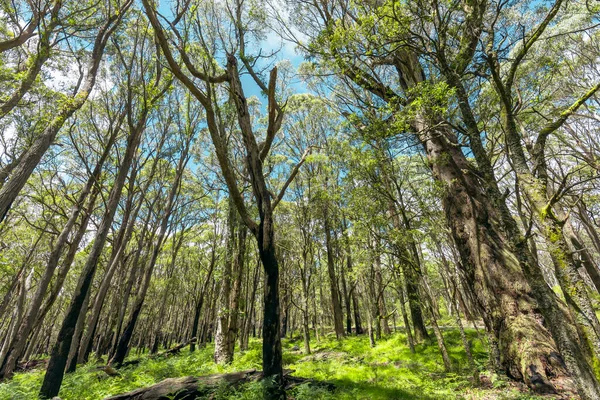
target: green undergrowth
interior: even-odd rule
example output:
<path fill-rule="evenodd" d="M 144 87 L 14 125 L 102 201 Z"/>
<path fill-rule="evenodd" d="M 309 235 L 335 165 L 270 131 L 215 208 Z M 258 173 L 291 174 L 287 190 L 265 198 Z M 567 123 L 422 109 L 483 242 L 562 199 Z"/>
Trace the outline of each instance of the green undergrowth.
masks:
<path fill-rule="evenodd" d="M 349 337 L 339 341 L 331 337 L 311 342 L 312 354 L 307 356 L 302 351 L 302 340 L 298 338 L 283 341 L 285 368 L 293 370 L 293 375 L 318 381 L 333 383 L 336 388 L 333 392 L 323 387 L 307 384 L 300 385 L 292 390 L 289 397 L 297 400 L 362 399 L 401 399 L 446 400 L 453 399 L 494 400 L 530 400 L 542 399 L 519 391 L 507 381 L 486 372 L 486 353 L 475 332 L 469 332 L 477 364 L 487 382 L 486 388 L 474 387 L 458 331 L 447 329 L 444 333 L 455 372 L 446 374 L 435 342 L 419 344 L 413 355 L 407 347 L 405 334 L 398 333 L 382 338 L 373 349 L 366 335 Z M 216 365 L 213 361 L 213 350 L 211 346 L 199 349 L 194 354 L 185 349 L 178 355 L 166 358 L 152 359 L 145 356 L 140 356 L 140 363 L 120 369 L 120 376 L 110 377 L 98 369 L 98 364 L 90 363 L 79 367 L 77 371 L 66 376 L 59 396 L 65 400 L 99 399 L 154 384 L 166 378 L 186 376 L 196 376 L 252 369 L 261 369 L 261 344 L 259 340 L 252 340 L 248 351 L 236 353 L 234 362 L 225 367 Z M 0 399 L 35 399 L 43 378 L 43 370 L 24 373 L 17 373 L 11 381 L 0 384 Z M 237 389 L 220 388 L 211 398 L 220 399 L 262 399 L 262 383 L 252 383 Z"/>

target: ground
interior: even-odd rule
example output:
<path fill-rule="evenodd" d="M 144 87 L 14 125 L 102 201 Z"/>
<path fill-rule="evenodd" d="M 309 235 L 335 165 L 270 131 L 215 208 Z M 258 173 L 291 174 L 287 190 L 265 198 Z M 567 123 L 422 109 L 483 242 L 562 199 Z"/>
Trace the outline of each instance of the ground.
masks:
<path fill-rule="evenodd" d="M 334 391 L 305 384 L 294 389 L 289 397 L 297 400 L 342 399 L 367 399 L 372 400 L 397 399 L 448 400 L 456 399 L 475 400 L 548 400 L 558 398 L 553 396 L 540 397 L 529 393 L 523 386 L 491 373 L 487 369 L 487 355 L 476 331 L 468 331 L 482 378 L 482 386 L 475 387 L 469 372 L 458 331 L 447 329 L 444 333 L 456 373 L 445 373 L 435 342 L 418 345 L 415 354 L 410 353 L 404 333 L 396 333 L 381 339 L 374 348 L 369 347 L 369 338 L 365 335 L 349 337 L 337 342 L 333 336 L 312 342 L 313 352 L 308 356 L 302 353 L 302 342 L 301 338 L 283 339 L 285 368 L 293 370 L 293 375 L 332 383 L 337 387 Z M 191 353 L 187 347 L 180 354 L 166 358 L 152 359 L 142 355 L 140 363 L 120 370 L 120 375 L 111 377 L 99 369 L 97 364 L 91 362 L 78 368 L 77 372 L 66 376 L 60 394 L 62 400 L 94 400 L 148 386 L 170 377 L 197 376 L 256 368 L 261 369 L 261 344 L 259 340 L 252 340 L 248 351 L 235 353 L 235 361 L 226 367 L 218 366 L 213 362 L 211 345 Z M 26 373 L 19 373 L 9 382 L 0 384 L 0 399 L 14 400 L 35 399 L 43 378 L 43 369 Z M 254 383 L 235 390 L 223 389 L 212 398 L 243 399 L 261 399 L 261 384 Z"/>

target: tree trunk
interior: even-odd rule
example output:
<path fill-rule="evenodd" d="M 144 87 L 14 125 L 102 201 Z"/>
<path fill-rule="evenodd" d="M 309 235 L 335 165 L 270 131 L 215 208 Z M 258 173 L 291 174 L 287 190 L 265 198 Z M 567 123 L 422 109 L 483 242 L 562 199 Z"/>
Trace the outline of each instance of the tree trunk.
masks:
<path fill-rule="evenodd" d="M 409 322 L 408 315 L 406 309 L 405 303 L 406 303 L 404 292 L 404 284 L 400 278 L 400 273 L 395 268 L 394 270 L 396 278 L 396 290 L 399 296 L 401 311 L 405 328 L 405 331 L 407 336 L 407 340 L 411 353 L 415 354 L 415 345 L 411 327 Z"/>
<path fill-rule="evenodd" d="M 125 251 L 133 232 L 138 213 L 144 200 L 144 195 L 152 179 L 147 180 L 148 184 L 141 191 L 142 195 L 137 206 L 132 210 L 134 190 L 137 173 L 137 170 L 134 166 L 129 181 L 129 191 L 123 216 L 123 220 L 114 245 L 114 249 L 109 261 L 107 270 L 103 278 L 94 300 L 92 310 L 86 322 L 87 329 L 81 341 L 78 360 L 80 362 L 86 360 L 88 355 L 87 350 L 90 346 L 97 323 L 114 275 L 117 270 L 124 262 L 124 255 Z M 149 176 L 152 177 L 154 172 L 154 167 Z"/>
<path fill-rule="evenodd" d="M 109 155 L 124 116 L 120 116 L 115 127 L 110 133 L 107 144 L 96 165 L 73 206 L 69 217 L 54 244 L 45 269 L 40 279 L 26 316 L 19 327 L 18 334 L 3 362 L 0 372 L 0 379 L 10 377 L 22 353 L 37 320 L 44 316 L 53 301 L 52 295 L 48 298 L 49 304 L 40 311 L 43 300 L 59 262 L 64 248 L 79 216 L 84 208 L 84 204 L 89 194 L 93 191 L 87 211 L 89 213 L 95 201 L 99 188 L 93 188 L 102 171 L 104 163 Z M 70 266 L 68 255 L 61 271 L 61 279 L 57 279 L 55 291 L 57 296 L 62 286 L 62 282 Z M 88 215 L 84 212 L 81 224 L 87 228 Z M 81 238 L 78 233 L 75 237 L 75 241 Z M 77 231 L 80 233 L 82 229 Z"/>
<path fill-rule="evenodd" d="M 429 132 L 425 126 L 421 126 L 421 136 L 434 176 L 446 186 L 443 206 L 454 240 L 462 259 L 461 266 L 472 291 L 476 294 L 487 328 L 497 339 L 504 369 L 512 377 L 523 380 L 530 386 L 539 390 L 549 390 L 553 380 L 565 376 L 565 372 L 556 356 L 558 352 L 552 336 L 542 324 L 543 318 L 532 295 L 531 289 L 509 244 L 496 225 L 500 223 L 496 212 L 476 177 L 468 172 L 470 168 L 463 153 L 455 145 L 455 139 L 446 131 Z M 537 282 L 537 290 L 547 287 L 546 282 Z"/>
<path fill-rule="evenodd" d="M 211 254 L 211 260 L 209 265 L 209 269 L 205 278 L 200 295 L 199 295 L 194 308 L 194 318 L 192 323 L 191 338 L 196 338 L 198 333 L 198 326 L 202 309 L 204 303 L 204 299 L 208 294 L 208 288 L 211 281 L 212 275 L 216 262 L 216 243 L 213 243 Z M 190 344 L 190 352 L 195 352 L 195 345 L 197 341 L 195 341 Z"/>
<path fill-rule="evenodd" d="M 224 267 L 221 280 L 221 289 L 219 295 L 215 337 L 215 344 L 214 359 L 217 364 L 227 364 L 233 361 L 233 353 L 229 351 L 228 341 L 229 329 L 229 314 L 234 311 L 230 307 L 231 302 L 232 276 L 233 263 L 235 263 L 236 239 L 235 241 L 237 224 L 235 222 L 237 212 L 231 199 L 230 198 L 228 208 L 228 224 L 229 233 L 227 238 L 226 251 L 227 254 L 224 260 Z"/>
<path fill-rule="evenodd" d="M 246 244 L 247 228 L 240 224 L 238 229 L 237 242 L 236 258 L 234 262 L 232 271 L 233 277 L 233 283 L 230 298 L 230 303 L 229 307 L 230 311 L 229 316 L 227 338 L 227 345 L 228 353 L 233 356 L 235 348 L 235 344 L 239 329 L 238 325 L 239 315 L 239 302 L 241 294 L 241 287 L 244 268 L 245 270 Z"/>
<path fill-rule="evenodd" d="M 225 374 L 217 374 L 200 377 L 169 378 L 149 387 L 135 390 L 131 392 L 113 396 L 107 398 L 104 400 L 156 400 L 168 398 L 181 399 L 187 399 L 210 398 L 214 396 L 218 388 L 225 386 L 235 387 L 244 383 L 255 381 L 262 378 L 262 373 L 255 370 L 243 371 Z"/>
<path fill-rule="evenodd" d="M 115 215 L 125 181 L 145 128 L 146 113 L 130 133 L 127 143 L 127 147 L 110 193 L 103 219 L 98 228 L 95 239 L 80 277 L 77 287 L 67 311 L 58 335 L 57 341 L 53 347 L 51 355 L 40 393 L 40 398 L 52 398 L 58 394 L 64 374 L 65 367 L 75 328 L 83 303 L 92 282 L 101 253 L 103 249 Z"/>
<path fill-rule="evenodd" d="M 337 339 L 339 339 L 344 336 L 344 332 L 343 315 L 341 306 L 334 261 L 333 249 L 332 244 L 328 211 L 328 206 L 324 204 L 323 211 L 323 223 L 325 232 L 327 259 L 327 268 L 329 279 L 330 288 L 333 312 L 334 327 Z"/>
<path fill-rule="evenodd" d="M 255 313 L 255 303 L 256 293 L 260 277 L 260 271 L 261 265 L 260 256 L 257 259 L 253 281 L 251 294 L 249 298 L 250 303 L 244 327 L 240 344 L 240 350 L 244 351 L 247 350 L 251 327 L 254 326 L 253 320 Z"/>
<path fill-rule="evenodd" d="M 377 304 L 379 319 L 385 335 L 389 335 L 391 333 L 388 322 L 387 309 L 385 303 L 385 286 L 383 285 L 383 281 L 381 273 L 381 257 L 378 253 L 375 258 L 376 260 L 376 264 L 375 277 L 377 293 Z"/>
<path fill-rule="evenodd" d="M 282 355 L 281 340 L 279 334 L 280 317 L 279 292 L 279 267 L 275 252 L 274 233 L 270 222 L 266 227 L 263 222 L 261 224 L 257 238 L 259 245 L 259 253 L 265 273 L 265 281 L 263 323 L 262 335 L 263 339 L 263 349 L 262 353 L 263 361 L 263 371 L 266 377 L 273 377 L 280 386 L 283 372 L 282 363 Z M 280 397 L 282 393 L 276 393 L 276 397 Z"/>
<path fill-rule="evenodd" d="M 83 332 L 85 319 L 89 303 L 91 290 L 88 293 L 83 303 L 80 314 L 77 321 L 70 348 L 65 369 L 65 373 L 71 373 L 76 371 L 78 356 L 79 347 Z"/>
<path fill-rule="evenodd" d="M 351 291 L 351 295 L 353 310 L 355 325 L 355 332 L 357 335 L 362 334 L 364 330 L 363 329 L 361 321 L 359 304 L 358 301 L 358 296 L 356 292 L 356 287 L 357 283 L 355 282 L 352 286 Z"/>

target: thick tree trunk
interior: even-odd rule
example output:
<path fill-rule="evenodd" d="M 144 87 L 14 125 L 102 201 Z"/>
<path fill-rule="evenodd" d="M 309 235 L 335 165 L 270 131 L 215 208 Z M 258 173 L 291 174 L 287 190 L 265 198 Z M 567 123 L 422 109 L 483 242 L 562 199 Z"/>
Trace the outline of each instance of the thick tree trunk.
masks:
<path fill-rule="evenodd" d="M 259 246 L 259 253 L 265 273 L 265 283 L 262 338 L 263 336 L 263 371 L 266 377 L 271 377 L 276 380 L 279 385 L 283 384 L 282 379 L 283 372 L 281 340 L 279 335 L 280 315 L 279 292 L 279 267 L 275 252 L 274 233 L 273 233 L 271 222 L 265 227 L 263 222 L 261 224 L 257 238 Z M 281 393 L 275 393 L 276 396 L 281 396 Z"/>
<path fill-rule="evenodd" d="M 221 283 L 221 292 L 219 296 L 219 306 L 214 340 L 215 344 L 214 360 L 218 364 L 227 364 L 233 361 L 233 354 L 229 353 L 227 345 L 228 319 L 228 311 L 230 297 L 231 277 L 230 262 L 226 260 L 225 264 L 229 265 L 223 273 L 223 280 Z"/>
<path fill-rule="evenodd" d="M 477 178 L 469 172 L 470 167 L 464 155 L 455 144 L 455 140 L 450 133 L 444 130 L 429 131 L 422 124 L 420 137 L 426 151 L 435 178 L 446 186 L 443 204 L 449 226 L 462 260 L 461 266 L 472 291 L 476 294 L 487 328 L 497 338 L 503 368 L 514 378 L 523 380 L 532 387 L 542 391 L 551 389 L 553 380 L 564 378 L 566 372 L 557 356 L 558 350 L 552 336 L 540 321 L 544 320 L 532 295 L 531 288 L 508 241 L 497 227 L 500 222 L 491 201 L 487 200 L 485 192 Z M 547 286 L 545 282 L 538 282 L 537 290 Z"/>

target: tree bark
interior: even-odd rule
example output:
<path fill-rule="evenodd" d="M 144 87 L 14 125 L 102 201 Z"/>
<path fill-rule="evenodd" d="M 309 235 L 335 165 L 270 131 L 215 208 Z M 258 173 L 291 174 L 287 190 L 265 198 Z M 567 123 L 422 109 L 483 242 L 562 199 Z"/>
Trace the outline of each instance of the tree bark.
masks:
<path fill-rule="evenodd" d="M 137 174 L 137 169 L 134 168 L 129 179 L 129 192 L 123 216 L 123 220 L 114 245 L 116 248 L 111 255 L 109 262 L 108 267 L 96 294 L 90 314 L 85 324 L 87 328 L 81 340 L 80 347 L 78 351 L 78 361 L 82 362 L 87 359 L 88 354 L 87 350 L 90 346 L 97 323 L 114 275 L 120 265 L 124 262 L 123 257 L 126 248 L 133 232 L 138 212 L 143 202 L 143 195 L 146 191 L 142 190 L 142 196 L 136 208 L 132 211 L 132 206 L 135 181 Z M 152 175 L 148 180 L 150 183 Z"/>
<path fill-rule="evenodd" d="M 188 399 L 204 398 L 210 395 L 214 391 L 225 384 L 232 387 L 251 381 L 255 381 L 262 378 L 262 373 L 255 370 L 244 371 L 225 374 L 217 374 L 200 377 L 169 378 L 149 387 L 140 389 L 127 393 L 109 397 L 104 400 L 157 400 L 166 398 L 181 399 L 179 400 Z"/>
<path fill-rule="evenodd" d="M 331 235 L 331 229 L 328 210 L 328 206 L 327 204 L 323 206 L 323 226 L 325 233 L 325 239 L 327 258 L 327 270 L 328 274 L 333 313 L 334 327 L 337 339 L 341 339 L 345 335 L 344 331 L 343 316 L 341 305 L 337 279 L 335 271 L 335 266 Z"/>
<path fill-rule="evenodd" d="M 237 224 L 235 223 L 236 211 L 230 198 L 228 205 L 228 234 L 226 248 L 227 255 L 224 260 L 224 267 L 221 280 L 221 289 L 219 295 L 215 337 L 215 344 L 214 359 L 217 364 L 227 364 L 233 361 L 233 352 L 229 352 L 228 340 L 230 315 L 233 311 L 230 307 L 233 276 L 232 270 L 235 262 L 236 242 L 235 241 Z"/>
<path fill-rule="evenodd" d="M 212 278 L 212 274 L 216 263 L 216 243 L 213 242 L 211 253 L 211 258 L 208 271 L 205 278 L 202 288 L 195 305 L 194 310 L 194 316 L 192 324 L 191 335 L 192 339 L 193 338 L 197 337 L 198 331 L 198 326 L 202 309 L 204 303 L 204 299 L 208 294 L 208 288 Z M 194 352 L 196 342 L 192 342 L 190 346 L 190 352 Z"/>
<path fill-rule="evenodd" d="M 71 345 L 69 352 L 65 369 L 65 373 L 71 373 L 76 371 L 77 362 L 78 358 L 79 346 L 83 332 L 85 320 L 86 313 L 88 308 L 91 292 L 89 291 L 83 303 L 80 314 L 77 321 L 75 328 Z"/>

